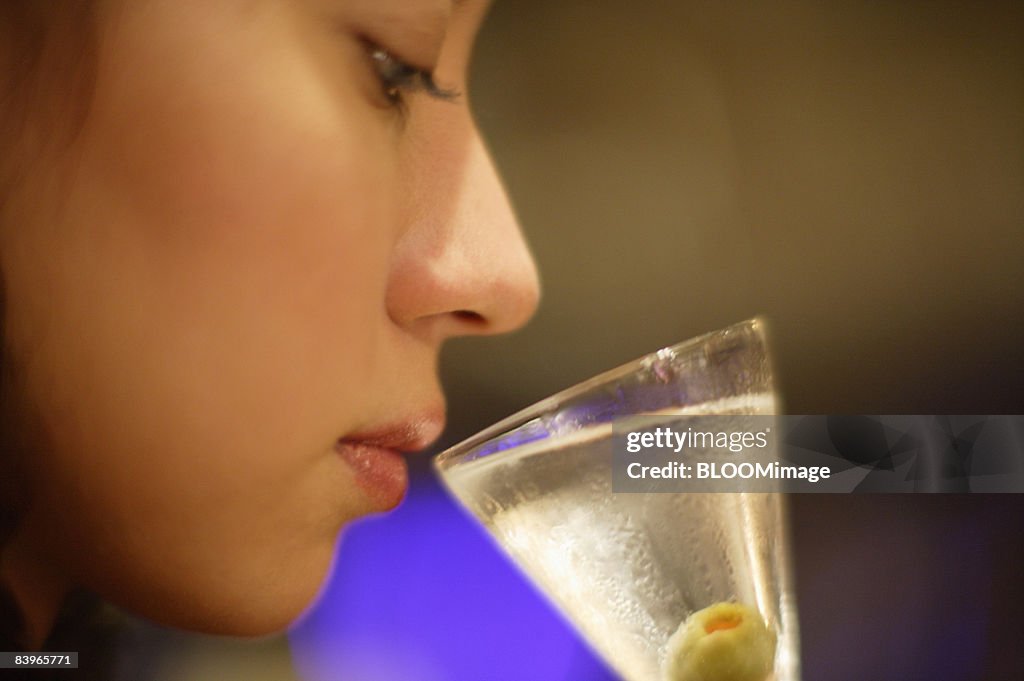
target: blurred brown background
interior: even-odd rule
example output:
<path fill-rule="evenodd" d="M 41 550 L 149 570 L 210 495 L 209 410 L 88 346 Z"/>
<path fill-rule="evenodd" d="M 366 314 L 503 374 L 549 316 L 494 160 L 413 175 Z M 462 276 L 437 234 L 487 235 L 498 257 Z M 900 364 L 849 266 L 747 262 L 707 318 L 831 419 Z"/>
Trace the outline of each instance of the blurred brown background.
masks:
<path fill-rule="evenodd" d="M 495 3 L 478 45 L 472 89 L 474 105 L 541 268 L 545 292 L 541 310 L 529 328 L 509 338 L 454 342 L 445 355 L 445 380 L 451 399 L 449 443 L 562 387 L 662 346 L 762 313 L 771 323 L 776 365 L 788 413 L 1023 413 L 1024 382 L 1024 2 L 889 1 L 732 3 L 667 1 L 504 0 Z M 1023 496 L 862 496 L 796 495 L 791 500 L 806 679 L 1024 679 L 1021 566 L 1024 561 Z"/>
<path fill-rule="evenodd" d="M 741 2 L 510 0 L 496 2 L 478 44 L 472 88 L 473 103 L 540 265 L 545 291 L 542 309 L 529 329 L 507 340 L 461 343 L 449 353 L 448 384 L 467 396 L 454 404 L 456 417 L 489 419 L 593 373 L 664 345 L 761 313 L 772 323 L 777 368 L 789 413 L 1020 413 L 1024 386 L 1024 4 L 1017 2 Z"/>

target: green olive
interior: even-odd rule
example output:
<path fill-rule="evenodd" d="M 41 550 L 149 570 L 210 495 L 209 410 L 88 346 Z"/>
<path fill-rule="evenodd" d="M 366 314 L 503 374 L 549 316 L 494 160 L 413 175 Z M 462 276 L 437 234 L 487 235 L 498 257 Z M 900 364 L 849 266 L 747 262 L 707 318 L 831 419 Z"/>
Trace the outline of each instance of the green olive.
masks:
<path fill-rule="evenodd" d="M 694 613 L 684 621 L 669 640 L 666 677 L 668 681 L 765 681 L 773 671 L 776 643 L 776 636 L 755 608 L 732 602 L 720 602 Z"/>

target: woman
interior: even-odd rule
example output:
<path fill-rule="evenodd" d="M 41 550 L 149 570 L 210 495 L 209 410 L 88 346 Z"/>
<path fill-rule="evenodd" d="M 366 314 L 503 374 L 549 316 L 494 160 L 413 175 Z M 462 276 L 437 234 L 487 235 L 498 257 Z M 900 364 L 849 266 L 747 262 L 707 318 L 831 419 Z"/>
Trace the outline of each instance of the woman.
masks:
<path fill-rule="evenodd" d="M 480 0 L 104 0 L 89 2 L 7 0 L 1 12 L 0 264 L 5 288 L 3 420 L 7 525 L 0 576 L 20 615 L 17 644 L 27 650 L 43 647 L 65 595 L 79 585 L 130 611 L 171 626 L 234 635 L 257 635 L 281 629 L 311 602 L 326 573 L 339 531 L 349 520 L 396 506 L 407 487 L 404 454 L 425 448 L 443 429 L 444 399 L 435 374 L 439 348 L 450 336 L 505 333 L 528 320 L 539 298 L 535 269 L 469 113 L 465 87 L 471 44 L 486 8 Z"/>

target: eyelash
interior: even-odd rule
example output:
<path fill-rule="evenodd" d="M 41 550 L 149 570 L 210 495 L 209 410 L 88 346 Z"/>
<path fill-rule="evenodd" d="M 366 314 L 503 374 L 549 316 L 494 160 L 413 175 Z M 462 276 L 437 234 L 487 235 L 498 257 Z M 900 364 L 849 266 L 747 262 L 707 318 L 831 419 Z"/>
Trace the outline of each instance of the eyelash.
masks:
<path fill-rule="evenodd" d="M 431 97 L 444 101 L 452 101 L 459 96 L 458 92 L 441 87 L 436 84 L 432 71 L 424 70 L 410 65 L 379 46 L 370 43 L 367 47 L 372 65 L 381 84 L 383 94 L 393 108 L 404 111 L 406 104 L 405 97 L 409 94 L 421 92 Z"/>

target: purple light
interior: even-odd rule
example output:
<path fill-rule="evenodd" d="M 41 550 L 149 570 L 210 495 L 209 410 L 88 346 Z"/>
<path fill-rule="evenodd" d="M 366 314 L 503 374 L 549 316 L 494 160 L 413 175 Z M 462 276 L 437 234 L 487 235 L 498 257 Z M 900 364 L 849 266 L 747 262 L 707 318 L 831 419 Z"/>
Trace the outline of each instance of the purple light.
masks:
<path fill-rule="evenodd" d="M 477 525 L 471 521 L 451 502 L 431 476 L 414 476 L 412 489 L 402 507 L 390 515 L 360 522 L 344 533 L 331 581 L 316 605 L 293 630 L 290 637 L 296 668 L 309 681 L 612 681 L 617 678 L 604 668 L 539 594 L 530 587 Z"/>

